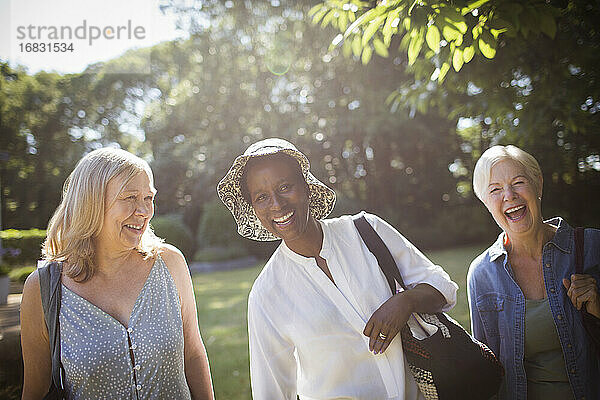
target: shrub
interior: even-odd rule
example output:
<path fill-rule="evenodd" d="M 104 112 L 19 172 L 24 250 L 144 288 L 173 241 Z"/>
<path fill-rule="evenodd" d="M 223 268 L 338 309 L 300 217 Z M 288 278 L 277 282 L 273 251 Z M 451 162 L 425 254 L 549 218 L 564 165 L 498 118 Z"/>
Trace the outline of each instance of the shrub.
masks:
<path fill-rule="evenodd" d="M 192 233 L 184 221 L 182 214 L 164 214 L 166 215 L 155 216 L 151 221 L 151 226 L 153 227 L 155 234 L 159 237 L 164 238 L 166 242 L 180 249 L 188 260 L 190 260 L 194 254 L 195 246 Z"/>
<path fill-rule="evenodd" d="M 17 282 L 24 283 L 26 279 L 36 268 L 35 266 L 26 266 L 22 267 L 14 268 L 8 273 L 9 278 L 13 281 Z"/>
<path fill-rule="evenodd" d="M 198 250 L 194 256 L 194 261 L 221 261 L 243 257 L 249 254 L 244 242 L 248 241 L 237 234 L 235 221 L 228 210 L 219 199 L 215 199 L 205 204 L 200 223 L 197 238 Z"/>
<path fill-rule="evenodd" d="M 227 247 L 234 246 L 244 240 L 237 233 L 237 228 L 234 220 L 231 214 L 219 199 L 214 200 L 205 204 L 198 231 L 198 242 L 200 248 L 218 246 Z"/>
<path fill-rule="evenodd" d="M 194 257 L 194 261 L 218 261 L 243 257 L 251 254 L 259 258 L 266 258 L 273 252 L 274 247 L 263 242 L 258 242 L 244 238 L 237 233 L 237 226 L 229 210 L 223 204 L 218 198 L 205 204 L 198 231 L 197 241 L 199 249 Z"/>
<path fill-rule="evenodd" d="M 447 207 L 435 216 L 424 216 L 420 219 L 390 210 L 387 214 L 381 214 L 389 216 L 387 221 L 393 225 L 410 241 L 420 249 L 437 249 L 454 247 L 477 243 L 492 243 L 498 234 L 498 229 L 487 211 L 484 207 L 478 204 L 466 204 Z"/>
<path fill-rule="evenodd" d="M 41 248 L 46 236 L 46 230 L 35 229 L 23 230 L 9 229 L 0 232 L 0 238 L 2 239 L 3 255 L 3 262 L 13 265 L 36 264 L 37 260 L 41 258 Z"/>

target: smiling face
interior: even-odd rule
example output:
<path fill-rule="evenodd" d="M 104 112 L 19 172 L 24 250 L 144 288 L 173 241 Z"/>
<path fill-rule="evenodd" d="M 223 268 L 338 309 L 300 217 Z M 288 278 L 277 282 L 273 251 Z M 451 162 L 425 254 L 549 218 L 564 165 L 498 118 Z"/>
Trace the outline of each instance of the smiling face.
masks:
<path fill-rule="evenodd" d="M 248 163 L 245 182 L 251 204 L 257 216 L 264 227 L 274 235 L 283 239 L 287 244 L 302 237 L 306 233 L 310 217 L 309 208 L 309 192 L 297 162 L 292 158 L 284 156 L 266 156 L 268 157 L 253 159 Z"/>
<path fill-rule="evenodd" d="M 509 236 L 519 235 L 530 232 L 542 221 L 540 202 L 538 198 L 541 194 L 536 192 L 536 186 L 526 174 L 522 164 L 510 159 L 506 159 L 499 162 L 491 168 L 489 185 L 485 191 L 484 203 L 496 222 Z M 537 187 L 541 188 L 541 181 Z"/>
<path fill-rule="evenodd" d="M 154 213 L 154 198 L 156 191 L 147 173 L 141 172 L 132 178 L 123 186 L 125 178 L 117 176 L 109 181 L 106 188 L 104 220 L 102 227 L 97 237 L 97 241 L 103 248 L 117 251 L 134 249 L 139 245 L 142 235 L 147 228 L 148 224 Z"/>

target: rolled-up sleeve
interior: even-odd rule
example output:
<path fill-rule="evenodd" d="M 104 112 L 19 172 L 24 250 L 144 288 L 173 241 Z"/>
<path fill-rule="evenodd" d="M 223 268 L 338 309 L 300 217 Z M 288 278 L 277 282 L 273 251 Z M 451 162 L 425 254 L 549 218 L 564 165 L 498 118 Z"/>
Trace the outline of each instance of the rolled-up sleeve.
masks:
<path fill-rule="evenodd" d="M 251 293 L 248 302 L 248 319 L 249 341 L 251 384 L 253 399 L 258 400 L 270 399 L 277 400 L 296 400 L 296 364 L 294 356 L 294 347 L 277 329 L 270 316 L 278 314 L 266 312 L 265 308 L 276 306 L 271 304 L 263 304 L 259 294 Z"/>
<path fill-rule="evenodd" d="M 421 283 L 426 283 L 437 289 L 446 298 L 446 304 L 442 310 L 447 311 L 451 309 L 456 303 L 456 293 L 458 288 L 457 284 L 453 282 L 441 266 L 437 265 L 432 262 L 420 251 L 392 226 L 380 218 L 372 214 L 364 213 L 366 218 L 382 239 L 392 254 L 401 275 L 407 287 L 411 288 Z"/>

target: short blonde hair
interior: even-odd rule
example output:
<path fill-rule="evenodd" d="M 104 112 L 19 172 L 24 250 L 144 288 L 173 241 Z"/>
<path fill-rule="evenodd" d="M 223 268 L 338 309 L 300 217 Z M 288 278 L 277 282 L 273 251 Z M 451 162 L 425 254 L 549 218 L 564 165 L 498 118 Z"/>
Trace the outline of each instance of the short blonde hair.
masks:
<path fill-rule="evenodd" d="M 496 145 L 486 150 L 480 157 L 475 166 L 473 174 L 473 189 L 477 197 L 483 202 L 485 191 L 489 183 L 492 168 L 499 162 L 505 160 L 512 160 L 520 164 L 523 168 L 527 177 L 535 189 L 538 196 L 541 196 L 543 178 L 541 169 L 536 159 L 525 151 L 513 145 L 504 146 Z"/>
<path fill-rule="evenodd" d="M 47 235 L 42 251 L 44 258 L 53 261 L 65 261 L 66 275 L 81 282 L 89 280 L 95 272 L 93 238 L 98 235 L 103 225 L 107 186 L 110 180 L 118 176 L 124 180 L 120 190 L 132 179 L 140 173 L 146 172 L 153 183 L 153 174 L 147 162 L 140 158 L 124 150 L 111 148 L 102 148 L 89 153 L 80 160 L 64 184 L 62 199 L 48 225 Z M 159 253 L 163 240 L 156 237 L 148 224 L 137 249 L 146 259 Z"/>

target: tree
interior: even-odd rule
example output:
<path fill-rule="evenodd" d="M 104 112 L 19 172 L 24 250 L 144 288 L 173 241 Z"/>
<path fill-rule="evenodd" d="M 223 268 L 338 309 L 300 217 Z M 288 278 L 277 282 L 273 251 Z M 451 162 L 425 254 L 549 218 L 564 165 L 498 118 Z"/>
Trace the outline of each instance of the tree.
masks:
<path fill-rule="evenodd" d="M 320 23 L 323 28 L 330 24 L 342 32 L 333 39 L 332 46 L 342 45 L 345 57 L 352 55 L 361 58 L 363 64 L 368 64 L 374 52 L 383 57 L 388 57 L 395 38 L 401 39 L 398 50 L 407 52 L 408 65 L 418 69 L 427 69 L 432 80 L 442 82 L 452 66 L 457 73 L 467 63 L 481 55 L 489 59 L 494 58 L 500 41 L 505 36 L 524 40 L 530 35 L 542 33 L 553 39 L 556 33 L 556 16 L 560 13 L 559 8 L 547 2 L 537 1 L 518 3 L 511 1 L 474 0 L 442 1 L 430 1 L 426 2 L 404 0 L 368 2 L 359 0 L 328 0 L 313 7 L 308 13 L 314 23 Z M 420 55 L 431 63 L 414 65 Z"/>
<path fill-rule="evenodd" d="M 388 84 L 396 88 L 388 97 L 387 106 L 397 113 L 420 113 L 430 115 L 434 110 L 459 121 L 458 130 L 463 154 L 451 166 L 458 179 L 458 189 L 469 194 L 472 167 L 479 156 L 489 145 L 513 143 L 532 153 L 540 161 L 545 177 L 545 210 L 568 217 L 577 223 L 599 224 L 600 215 L 589 199 L 598 195 L 600 186 L 600 146 L 598 134 L 599 82 L 600 41 L 595 29 L 600 16 L 596 2 L 590 1 L 507 3 L 503 1 L 469 2 L 477 7 L 477 16 L 462 13 L 469 10 L 469 3 L 416 3 L 410 14 L 410 28 L 406 30 L 401 17 L 397 35 L 389 38 L 389 29 L 379 16 L 406 9 L 407 2 L 365 3 L 355 19 L 371 11 L 353 30 L 346 28 L 345 46 L 356 43 L 363 61 L 369 61 L 364 52 L 365 46 L 373 46 L 377 37 L 389 44 L 388 53 L 397 69 L 398 77 L 389 79 Z M 484 32 L 488 29 L 496 42 L 493 60 L 476 56 L 467 64 L 455 58 L 457 48 L 463 50 L 463 56 L 470 41 L 475 44 L 472 25 L 477 20 Z M 421 33 L 427 34 L 431 25 L 442 29 L 449 24 L 459 27 L 455 21 L 467 23 L 467 32 L 460 46 L 442 34 L 439 40 L 448 53 L 441 58 L 442 48 L 436 55 L 435 34 L 419 39 Z M 313 20 L 344 27 L 342 14 L 336 13 L 328 20 L 329 12 L 340 5 L 336 2 L 327 2 L 313 9 Z M 449 5 L 462 12 L 449 20 L 444 16 L 441 26 L 437 25 L 443 12 L 435 10 Z M 442 84 L 440 77 L 442 59 L 461 73 L 447 74 Z M 418 7 L 423 7 L 428 18 L 418 17 Z M 510 28 L 502 33 L 497 30 L 503 26 Z M 406 74 L 414 78 L 406 81 Z"/>

